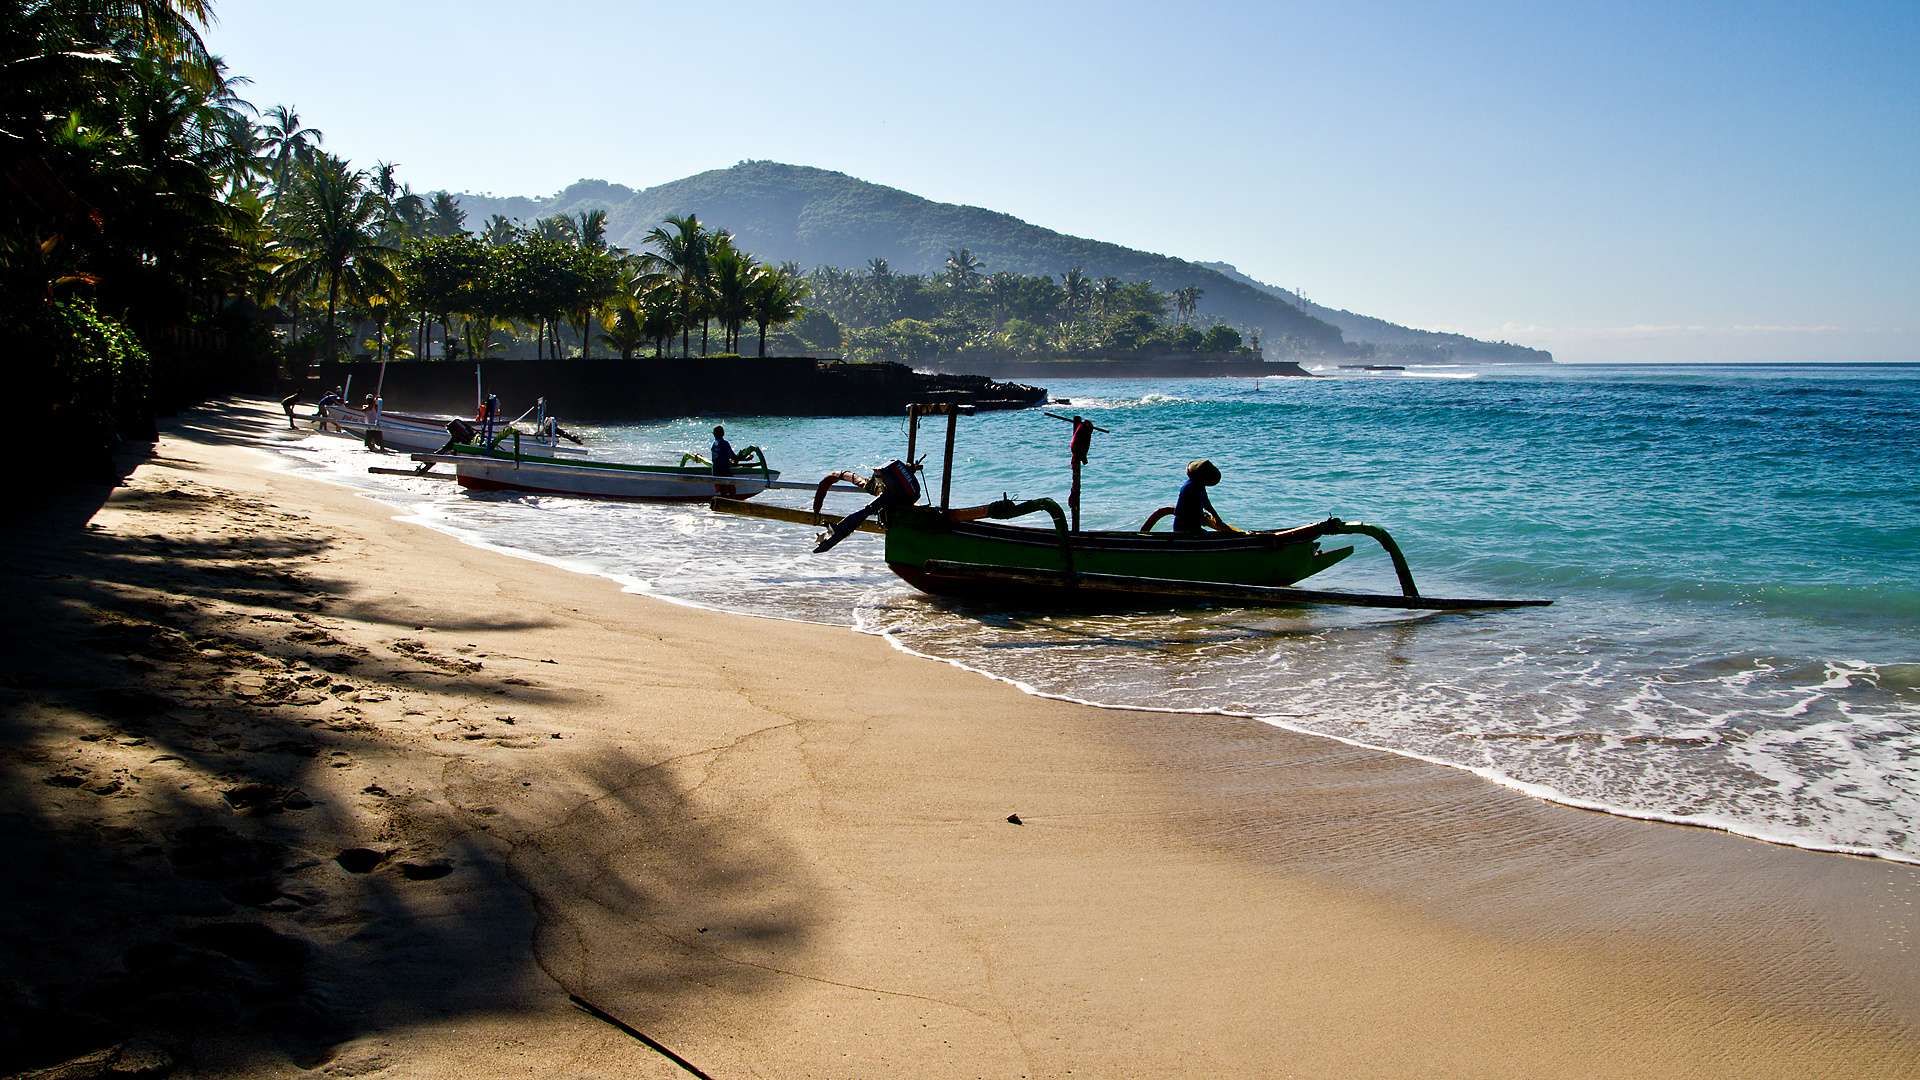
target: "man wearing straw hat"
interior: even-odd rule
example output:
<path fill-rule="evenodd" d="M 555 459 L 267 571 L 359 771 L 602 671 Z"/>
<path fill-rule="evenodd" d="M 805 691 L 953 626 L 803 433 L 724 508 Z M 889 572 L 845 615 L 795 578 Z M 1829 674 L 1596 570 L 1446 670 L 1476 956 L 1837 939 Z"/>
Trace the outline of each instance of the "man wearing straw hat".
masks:
<path fill-rule="evenodd" d="M 1176 503 L 1173 526 L 1174 532 L 1200 532 L 1209 526 L 1224 530 L 1225 526 L 1212 505 L 1206 489 L 1221 481 L 1221 472 L 1208 460 L 1202 459 L 1191 462 L 1186 469 L 1188 480 L 1181 490 Z"/>

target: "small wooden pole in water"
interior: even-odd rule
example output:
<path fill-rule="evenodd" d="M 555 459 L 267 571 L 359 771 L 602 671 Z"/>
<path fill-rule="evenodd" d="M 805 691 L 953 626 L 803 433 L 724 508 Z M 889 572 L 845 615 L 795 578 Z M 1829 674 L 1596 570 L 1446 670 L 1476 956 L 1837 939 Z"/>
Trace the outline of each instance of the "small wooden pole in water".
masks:
<path fill-rule="evenodd" d="M 1083 449 L 1078 438 L 1084 429 L 1090 432 L 1109 433 L 1107 429 L 1096 426 L 1076 415 L 1071 418 L 1050 412 L 1044 412 L 1045 416 L 1073 423 L 1075 436 L 1070 441 L 1071 487 L 1068 502 L 1071 513 L 1071 531 L 1080 532 L 1081 460 L 1080 455 Z M 1086 436 L 1090 446 L 1091 433 Z"/>
<path fill-rule="evenodd" d="M 958 410 L 947 411 L 947 425 L 942 490 L 941 508 L 944 510 L 950 507 L 950 491 L 954 449 L 958 415 Z"/>
<path fill-rule="evenodd" d="M 908 409 L 909 421 L 909 431 L 906 454 L 906 463 L 911 467 L 914 463 L 914 457 L 916 445 L 918 421 L 920 413 L 918 405 L 910 405 Z"/>

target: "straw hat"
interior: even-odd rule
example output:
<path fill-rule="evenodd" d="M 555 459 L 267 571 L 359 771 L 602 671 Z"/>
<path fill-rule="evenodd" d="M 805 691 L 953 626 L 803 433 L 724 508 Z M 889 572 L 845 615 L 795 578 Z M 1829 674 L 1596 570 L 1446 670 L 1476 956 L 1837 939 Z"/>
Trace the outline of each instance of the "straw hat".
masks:
<path fill-rule="evenodd" d="M 1212 464 L 1210 460 L 1203 459 L 1190 462 L 1186 469 L 1186 475 L 1191 479 L 1197 480 L 1205 486 L 1213 486 L 1221 480 L 1221 474 L 1217 467 Z"/>

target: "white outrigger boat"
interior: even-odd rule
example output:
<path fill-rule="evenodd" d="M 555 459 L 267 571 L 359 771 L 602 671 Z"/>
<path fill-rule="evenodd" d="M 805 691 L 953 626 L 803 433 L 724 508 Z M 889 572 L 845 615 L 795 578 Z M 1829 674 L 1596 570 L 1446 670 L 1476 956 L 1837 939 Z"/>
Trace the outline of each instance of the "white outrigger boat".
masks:
<path fill-rule="evenodd" d="M 814 490 L 816 485 L 779 482 L 780 473 L 768 467 L 763 451 L 753 445 L 740 452 L 744 462 L 733 475 L 714 475 L 711 465 L 698 455 L 684 454 L 678 466 L 568 460 L 530 453 L 526 439 L 513 431 L 490 445 L 458 444 L 433 452 L 412 454 L 412 460 L 423 463 L 415 475 L 430 476 L 433 465 L 450 465 L 460 486 L 474 490 L 498 490 L 663 502 L 708 502 L 716 496 L 747 498 L 774 487 Z"/>
<path fill-rule="evenodd" d="M 489 440 L 484 421 L 439 414 L 402 413 L 383 410 L 377 404 L 365 410 L 341 404 L 321 405 L 317 419 L 323 432 L 353 438 L 368 446 L 413 453 L 435 451 L 457 440 L 453 435 L 455 424 L 471 433 L 469 439 Z M 561 441 L 570 438 L 553 418 L 535 414 L 544 412 L 544 399 L 533 409 L 529 429 L 520 426 L 527 416 L 501 427 L 496 420 L 491 435 L 501 437 L 519 432 L 521 451 L 526 456 L 557 458 L 585 458 L 591 453 L 586 448 Z"/>

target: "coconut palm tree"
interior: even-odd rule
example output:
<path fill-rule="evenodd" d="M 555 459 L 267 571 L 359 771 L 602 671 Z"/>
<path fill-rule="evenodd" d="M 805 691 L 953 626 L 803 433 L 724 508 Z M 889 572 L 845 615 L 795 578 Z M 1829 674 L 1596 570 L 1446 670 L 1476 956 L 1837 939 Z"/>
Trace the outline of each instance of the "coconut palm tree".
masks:
<path fill-rule="evenodd" d="M 1003 270 L 987 277 L 985 282 L 987 295 L 991 304 L 991 311 L 997 325 L 1009 318 L 1019 298 L 1022 285 L 1021 275 L 1011 271 Z"/>
<path fill-rule="evenodd" d="M 325 288 L 328 297 L 327 338 L 330 358 L 338 359 L 338 337 L 334 321 L 343 293 L 354 299 L 397 292 L 399 283 L 389 264 L 398 250 L 380 242 L 378 232 L 379 198 L 365 187 L 365 173 L 349 170 L 346 161 L 322 153 L 309 165 L 302 165 L 284 207 L 275 213 L 281 236 L 271 250 L 279 264 L 273 280 L 283 295 Z"/>
<path fill-rule="evenodd" d="M 292 180 L 297 166 L 310 163 L 324 137 L 318 129 L 304 126 L 294 106 L 275 105 L 263 114 L 265 121 L 262 132 L 269 159 L 268 173 L 276 201 Z"/>
<path fill-rule="evenodd" d="M 690 355 L 690 331 L 696 310 L 704 298 L 708 269 L 708 254 L 713 235 L 698 220 L 695 213 L 683 217 L 671 215 L 646 234 L 645 242 L 654 249 L 639 256 L 641 270 L 663 274 L 673 282 L 680 319 L 683 358 Z"/>
<path fill-rule="evenodd" d="M 440 237 L 452 236 L 465 231 L 466 214 L 452 195 L 444 190 L 434 193 L 428 208 L 427 228 L 430 235 Z"/>
<path fill-rule="evenodd" d="M 809 286 L 791 264 L 778 268 L 759 267 L 747 290 L 747 308 L 749 316 L 759 328 L 758 355 L 764 357 L 766 353 L 766 337 L 769 326 L 785 323 L 799 317 L 806 309 L 800 305 L 807 295 Z"/>
<path fill-rule="evenodd" d="M 943 275 L 948 283 L 949 287 L 961 292 L 970 292 L 981 277 L 984 267 L 965 247 L 957 251 L 951 250 L 945 264 L 946 269 Z"/>
<path fill-rule="evenodd" d="M 492 247 L 502 247 L 510 245 L 522 232 L 513 221 L 499 214 L 490 215 L 481 231 L 483 242 Z"/>
<path fill-rule="evenodd" d="M 729 239 L 727 243 L 717 245 L 710 254 L 712 307 L 714 315 L 721 321 L 726 351 L 738 354 L 738 338 L 740 327 L 750 316 L 748 293 L 757 272 L 763 268 L 753 257 L 735 248 Z"/>
<path fill-rule="evenodd" d="M 629 254 L 627 250 L 610 246 L 607 239 L 607 211 L 602 208 L 579 212 L 570 220 L 574 238 L 583 249 L 595 253 L 612 255 L 617 258 L 623 258 Z"/>
<path fill-rule="evenodd" d="M 642 331 L 646 339 L 656 344 L 656 359 L 663 358 L 665 350 L 679 327 L 677 289 L 669 282 L 638 294 Z"/>
<path fill-rule="evenodd" d="M 1064 274 L 1061 287 L 1063 306 L 1066 313 L 1067 324 L 1070 328 L 1075 324 L 1078 312 L 1089 299 L 1092 285 L 1081 268 L 1077 267 Z"/>
<path fill-rule="evenodd" d="M 600 342 L 610 348 L 619 350 L 623 361 L 631 361 L 635 351 L 646 343 L 648 339 L 645 333 L 644 316 L 636 302 L 629 297 L 618 300 L 602 312 L 601 319 L 603 331 L 599 336 Z"/>
<path fill-rule="evenodd" d="M 607 260 L 623 260 L 628 254 L 625 250 L 610 247 L 606 238 L 607 213 L 603 208 L 580 212 L 571 218 L 550 219 L 577 244 L 590 263 L 600 267 Z M 593 320 L 610 297 L 599 295 L 603 290 L 596 289 L 592 299 L 583 297 L 582 303 L 569 313 L 568 318 L 574 325 L 581 341 L 582 359 L 589 358 L 595 336 L 592 332 Z M 613 271 L 621 275 L 618 285 L 610 285 L 614 290 L 611 299 L 617 301 L 621 297 L 629 294 L 624 266 Z"/>
<path fill-rule="evenodd" d="M 1205 291 L 1196 285 L 1189 285 L 1173 291 L 1173 297 L 1178 317 L 1185 322 L 1197 313 L 1198 303 Z"/>
<path fill-rule="evenodd" d="M 427 212 L 425 202 L 406 185 L 397 180 L 397 165 L 386 162 L 377 162 L 371 178 L 372 189 L 380 200 L 380 225 L 382 241 L 391 247 L 400 248 L 423 235 Z"/>
<path fill-rule="evenodd" d="M 462 323 L 462 336 L 467 346 L 468 355 L 476 360 L 483 358 L 500 346 L 493 340 L 500 321 L 497 317 L 482 313 L 469 313 L 464 316 Z"/>
<path fill-rule="evenodd" d="M 866 315 L 871 324 L 878 325 L 893 321 L 896 314 L 895 303 L 898 292 L 898 278 L 891 270 L 887 259 L 875 257 L 868 261 L 867 285 L 871 298 Z"/>

